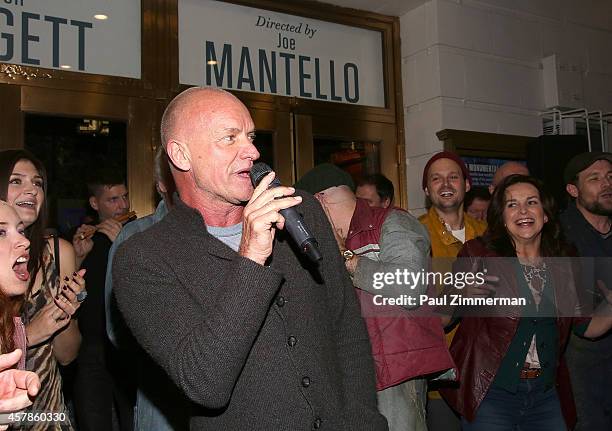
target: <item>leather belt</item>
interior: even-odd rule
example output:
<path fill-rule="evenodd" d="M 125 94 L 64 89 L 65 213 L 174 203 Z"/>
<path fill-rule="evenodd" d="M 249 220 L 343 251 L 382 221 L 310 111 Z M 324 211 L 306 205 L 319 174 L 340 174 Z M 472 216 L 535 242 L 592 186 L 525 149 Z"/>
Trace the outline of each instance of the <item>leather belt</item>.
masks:
<path fill-rule="evenodd" d="M 520 378 L 523 379 L 534 379 L 538 377 L 542 374 L 542 369 L 540 368 L 530 368 L 530 364 L 529 363 L 525 363 L 520 373 Z"/>

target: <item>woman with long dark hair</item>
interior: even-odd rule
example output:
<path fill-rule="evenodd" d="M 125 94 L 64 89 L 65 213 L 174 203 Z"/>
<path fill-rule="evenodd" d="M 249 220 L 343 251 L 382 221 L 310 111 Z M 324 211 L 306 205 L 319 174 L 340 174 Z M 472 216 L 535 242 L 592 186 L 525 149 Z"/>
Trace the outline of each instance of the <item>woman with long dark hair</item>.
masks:
<path fill-rule="evenodd" d="M 27 343 L 26 368 L 37 373 L 41 381 L 41 389 L 31 409 L 32 412 L 61 413 L 52 417 L 58 422 L 37 422 L 27 429 L 33 430 L 63 430 L 72 428 L 66 413 L 58 364 L 66 365 L 76 358 L 80 344 L 80 335 L 76 321 L 72 318 L 84 296 L 83 292 L 85 284 L 82 271 L 76 272 L 74 251 L 71 244 L 63 240 L 56 241 L 45 236 L 46 220 L 46 172 L 42 163 L 26 150 L 6 150 L 0 152 L 0 198 L 12 206 L 24 223 L 26 235 L 30 242 L 30 257 L 27 267 L 30 279 L 24 299 L 20 305 L 26 331 Z M 60 266 L 62 274 L 57 274 Z"/>
<path fill-rule="evenodd" d="M 475 315 L 473 307 L 468 317 L 463 317 L 451 346 L 451 352 L 460 371 L 460 382 L 458 388 L 446 388 L 441 391 L 445 399 L 462 417 L 462 426 L 464 431 L 564 430 L 573 426 L 575 415 L 563 352 L 571 330 L 587 338 L 599 337 L 612 327 L 612 290 L 601 289 L 608 302 L 603 305 L 608 313 L 597 313 L 591 318 L 582 317 L 574 280 L 578 280 L 573 263 L 568 259 L 551 259 L 570 255 L 561 236 L 553 200 L 538 179 L 522 175 L 508 176 L 496 189 L 487 214 L 488 229 L 483 237 L 467 242 L 459 254 L 454 270 L 486 273 L 485 284 L 468 286 L 462 295 L 472 298 L 524 298 L 524 304 L 499 307 L 487 310 L 482 308 Z"/>

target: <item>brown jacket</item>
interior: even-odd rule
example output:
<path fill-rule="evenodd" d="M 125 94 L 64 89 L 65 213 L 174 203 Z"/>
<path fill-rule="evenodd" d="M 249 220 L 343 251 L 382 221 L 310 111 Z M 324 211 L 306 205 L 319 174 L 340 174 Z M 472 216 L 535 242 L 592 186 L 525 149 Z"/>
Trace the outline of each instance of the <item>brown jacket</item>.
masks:
<path fill-rule="evenodd" d="M 499 313 L 501 317 L 464 317 L 461 322 L 451 345 L 450 350 L 459 370 L 460 384 L 458 388 L 442 388 L 440 392 L 449 405 L 469 421 L 473 421 L 478 408 L 488 391 L 517 330 L 520 320 L 521 312 L 520 308 L 507 306 Z M 573 324 L 587 322 L 585 318 L 557 317 L 556 321 L 558 333 L 556 385 L 566 423 L 571 428 L 575 422 L 575 408 L 568 373 L 563 354 Z M 552 262 L 549 266 L 556 307 L 564 316 L 571 315 L 566 310 L 579 310 L 572 267 L 562 265 Z M 501 278 L 496 286 L 497 296 L 510 297 L 519 297 L 519 288 L 514 271 L 510 268 L 507 259 L 486 259 L 487 273 Z M 470 270 L 473 261 L 480 257 L 499 257 L 494 253 L 487 249 L 480 240 L 473 240 L 466 243 L 457 257 L 474 258 L 457 261 L 454 270 L 461 271 Z"/>

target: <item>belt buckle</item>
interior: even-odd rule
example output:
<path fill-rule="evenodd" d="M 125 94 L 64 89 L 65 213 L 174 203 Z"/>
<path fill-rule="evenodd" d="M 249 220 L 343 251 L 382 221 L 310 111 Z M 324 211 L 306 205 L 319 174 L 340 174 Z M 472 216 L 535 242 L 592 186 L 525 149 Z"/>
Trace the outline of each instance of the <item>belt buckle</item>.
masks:
<path fill-rule="evenodd" d="M 520 377 L 522 379 L 534 379 L 540 376 L 542 372 L 541 368 L 524 368 L 521 370 Z"/>

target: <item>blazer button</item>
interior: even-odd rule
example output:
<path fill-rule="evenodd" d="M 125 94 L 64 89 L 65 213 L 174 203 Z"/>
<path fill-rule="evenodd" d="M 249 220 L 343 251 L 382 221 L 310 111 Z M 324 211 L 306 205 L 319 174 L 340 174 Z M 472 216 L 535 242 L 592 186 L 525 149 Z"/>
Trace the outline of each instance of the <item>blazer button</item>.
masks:
<path fill-rule="evenodd" d="M 290 347 L 291 347 L 295 346 L 297 342 L 297 338 L 294 336 L 289 336 L 287 342 Z"/>
<path fill-rule="evenodd" d="M 319 429 L 321 428 L 322 420 L 320 418 L 316 418 L 314 422 L 313 423 L 313 429 Z"/>
<path fill-rule="evenodd" d="M 303 387 L 306 388 L 310 386 L 311 382 L 310 378 L 307 376 L 306 376 L 302 378 L 302 382 L 301 382 Z"/>
<path fill-rule="evenodd" d="M 278 296 L 276 300 L 276 303 L 278 307 L 283 307 L 286 303 L 287 302 L 285 298 L 282 296 Z"/>

